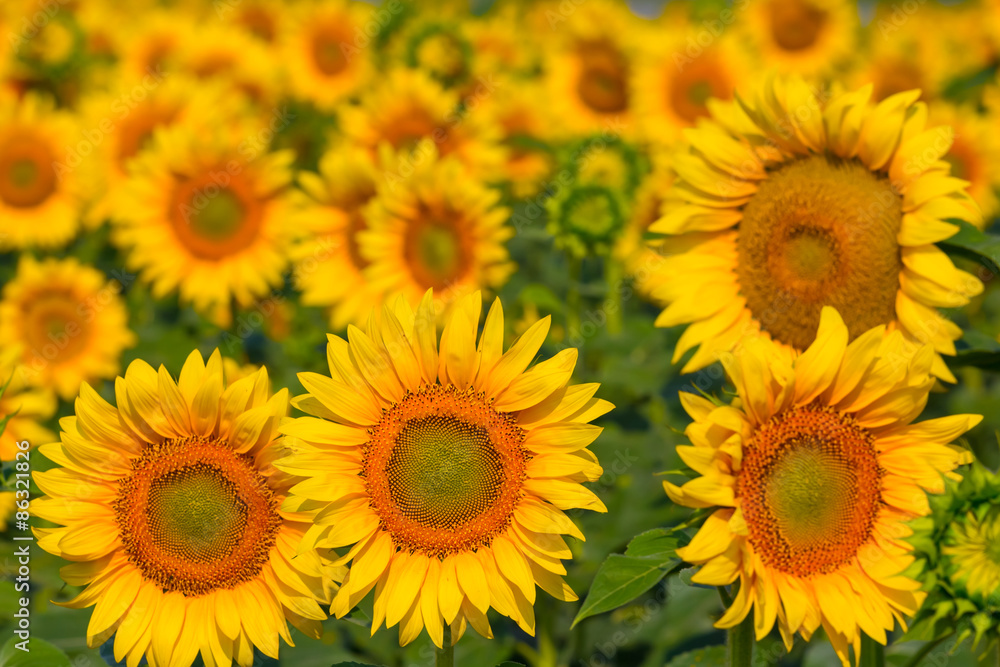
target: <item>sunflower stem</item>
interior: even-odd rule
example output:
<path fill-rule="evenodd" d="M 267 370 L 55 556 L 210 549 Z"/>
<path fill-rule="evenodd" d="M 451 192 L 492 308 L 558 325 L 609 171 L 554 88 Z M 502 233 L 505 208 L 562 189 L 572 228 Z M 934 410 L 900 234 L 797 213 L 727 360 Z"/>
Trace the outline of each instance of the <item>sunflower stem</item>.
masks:
<path fill-rule="evenodd" d="M 926 642 L 923 647 L 908 660 L 903 667 L 915 667 L 921 664 L 924 658 L 933 650 L 945 640 L 953 635 L 951 632 L 931 641 Z"/>
<path fill-rule="evenodd" d="M 454 647 L 451 640 L 451 629 L 448 623 L 444 624 L 443 633 L 442 648 L 436 648 L 435 653 L 435 667 L 454 667 Z"/>
<path fill-rule="evenodd" d="M 622 297 L 622 283 L 623 277 L 622 266 L 616 258 L 610 256 L 605 259 L 605 278 L 608 285 L 608 297 L 605 301 L 607 324 L 609 334 L 616 336 L 622 331 L 623 306 Z"/>
<path fill-rule="evenodd" d="M 570 253 L 568 257 L 569 283 L 566 301 L 567 311 L 567 327 L 566 336 L 569 341 L 580 335 L 581 321 L 581 302 L 580 285 L 582 278 L 582 260 Z"/>
<path fill-rule="evenodd" d="M 884 646 L 864 633 L 862 633 L 861 640 L 861 653 L 858 667 L 884 667 L 885 662 L 884 655 Z"/>
<path fill-rule="evenodd" d="M 748 614 L 746 618 L 739 624 L 729 629 L 728 633 L 729 663 L 730 667 L 751 667 L 754 644 L 754 631 L 752 615 Z"/>

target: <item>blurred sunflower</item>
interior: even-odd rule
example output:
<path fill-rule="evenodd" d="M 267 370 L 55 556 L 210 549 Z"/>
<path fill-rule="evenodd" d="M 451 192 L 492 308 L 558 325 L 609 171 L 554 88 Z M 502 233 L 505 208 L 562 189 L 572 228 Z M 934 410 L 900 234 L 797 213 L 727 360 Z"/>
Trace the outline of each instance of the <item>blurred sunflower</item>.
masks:
<path fill-rule="evenodd" d="M 953 354 L 962 330 L 935 309 L 962 306 L 983 289 L 979 279 L 955 268 L 948 256 L 933 244 L 956 234 L 958 227 L 943 221 L 951 217 L 981 224 L 980 211 L 966 191 L 967 182 L 951 177 L 945 157 L 954 137 L 950 128 L 926 128 L 927 110 L 915 91 L 894 96 L 874 106 L 870 104 L 871 86 L 835 97 L 824 105 L 800 78 L 769 80 L 741 106 L 713 106 L 713 119 L 686 133 L 690 143 L 672 159 L 678 177 L 661 218 L 650 230 L 668 235 L 660 244 L 666 258 L 652 286 L 654 297 L 668 304 L 656 322 L 661 327 L 692 322 L 675 347 L 674 361 L 696 346 L 701 345 L 682 371 L 698 370 L 738 345 L 741 340 L 762 333 L 790 349 L 803 350 L 812 343 L 822 306 L 836 306 L 854 338 L 878 324 L 901 330 L 912 348 L 929 341 L 939 354 Z M 955 380 L 940 356 L 935 356 L 933 374 L 950 382 Z"/>
<path fill-rule="evenodd" d="M 763 639 L 777 623 L 787 649 L 791 649 L 795 632 L 808 640 L 821 625 L 845 667 L 851 646 L 859 657 L 862 632 L 883 645 L 896 622 L 916 613 L 925 597 L 919 582 L 901 574 L 913 561 L 905 521 L 930 512 L 925 491 L 939 493 L 945 489 L 942 475 L 959 480 L 953 469 L 972 460 L 971 452 L 949 443 L 980 422 L 979 415 L 957 415 L 914 424 L 935 381 L 929 372 L 935 352 L 926 345 L 912 358 L 902 354 L 903 337 L 897 330 L 886 336 L 884 326 L 874 328 L 849 343 L 848 329 L 834 308 L 824 307 L 815 341 L 799 356 L 760 338 L 747 341 L 737 355 L 726 355 L 722 361 L 739 397 L 732 405 L 720 405 L 694 394 L 680 393 L 682 405 L 695 421 L 684 431 L 693 445 L 677 447 L 678 454 L 699 476 L 680 487 L 664 481 L 665 491 L 674 502 L 691 507 L 718 507 L 678 556 L 701 567 L 691 579 L 695 583 L 725 587 L 739 580 L 739 591 L 716 627 L 737 626 L 753 609 L 756 638 Z"/>
<path fill-rule="evenodd" d="M 348 140 L 370 151 L 373 157 L 377 156 L 379 146 L 384 143 L 404 154 L 410 154 L 423 140 L 432 141 L 441 156 L 454 156 L 467 167 L 469 176 L 487 180 L 499 178 L 503 167 L 504 151 L 500 144 L 501 133 L 489 114 L 479 109 L 460 109 L 457 94 L 444 88 L 425 73 L 415 69 L 399 68 L 390 71 L 362 96 L 361 103 L 356 106 L 344 106 L 340 111 L 342 130 Z"/>
<path fill-rule="evenodd" d="M 743 37 L 760 59 L 767 70 L 798 74 L 809 77 L 826 73 L 848 58 L 856 48 L 859 23 L 857 3 L 847 0 L 764 0 L 763 2 L 747 3 L 737 12 L 741 14 L 740 24 Z"/>
<path fill-rule="evenodd" d="M 84 384 L 76 404 L 76 416 L 62 419 L 61 441 L 40 447 L 40 452 L 59 466 L 33 475 L 45 497 L 32 502 L 32 514 L 61 526 L 33 529 L 40 548 L 73 562 L 59 571 L 66 583 L 87 588 L 64 606 L 80 608 L 96 606 L 87 629 L 88 646 L 97 647 L 114 635 L 114 658 L 135 667 L 145 655 L 150 664 L 188 666 L 200 653 L 206 664 L 252 666 L 255 649 L 278 659 L 279 636 L 292 646 L 287 621 L 315 639 L 322 633 L 319 621 L 326 617 L 317 602 L 329 603 L 334 589 L 330 577 L 334 572 L 316 552 L 297 554 L 296 550 L 312 516 L 280 509 L 289 488 L 300 480 L 272 468 L 282 450 L 277 430 L 288 409 L 287 389 L 270 396 L 266 370 L 226 386 L 218 350 L 207 361 L 196 350 L 187 358 L 177 383 L 162 365 L 158 372 L 139 359 L 116 382 L 117 409 Z"/>
<path fill-rule="evenodd" d="M 13 461 L 18 450 L 16 443 L 27 440 L 33 447 L 56 440 L 55 434 L 40 424 L 53 416 L 56 410 L 57 402 L 54 393 L 49 389 L 34 388 L 26 383 L 23 369 L 19 367 L 21 356 L 20 346 L 6 343 L 0 353 L 0 422 L 5 424 L 0 430 L 0 461 Z"/>
<path fill-rule="evenodd" d="M 134 23 L 121 33 L 122 43 L 120 48 L 119 65 L 122 79 L 136 81 L 150 75 L 161 76 L 168 76 L 176 71 L 177 60 L 182 47 L 184 35 L 189 35 L 195 32 L 194 23 L 184 13 L 155 9 L 147 12 L 138 12 L 128 18 Z"/>
<path fill-rule="evenodd" d="M 219 83 L 236 92 L 268 114 L 280 103 L 284 92 L 285 76 L 271 50 L 242 30 L 230 25 L 212 25 L 202 27 L 188 35 L 182 43 L 178 53 L 178 66 L 180 70 L 202 81 Z"/>
<path fill-rule="evenodd" d="M 632 39 L 638 20 L 624 4 L 605 0 L 592 0 L 574 10 L 563 22 L 549 28 L 556 31 L 556 45 L 543 54 L 548 103 L 559 120 L 570 130 L 579 133 L 606 131 L 616 134 L 631 134 L 634 130 L 634 103 L 630 88 L 637 51 Z"/>
<path fill-rule="evenodd" d="M 492 607 L 533 635 L 536 585 L 560 600 L 577 599 L 562 577 L 566 572 L 560 560 L 572 556 L 560 534 L 584 537 L 562 510 L 577 508 L 606 511 L 602 502 L 580 482 L 597 480 L 603 471 L 588 447 L 602 430 L 588 423 L 614 407 L 594 397 L 598 384 L 567 386 L 578 355 L 569 348 L 525 371 L 546 338 L 550 318 L 537 323 L 503 354 L 503 311 L 498 298 L 493 304 L 477 347 L 476 341 L 482 298 L 478 293 L 465 297 L 451 312 L 438 345 L 433 294 L 429 290 L 415 312 L 401 298 L 370 321 L 367 332 L 349 326 L 347 341 L 330 335 L 328 350 L 331 377 L 305 372 L 298 376 L 309 393 L 292 402 L 311 416 L 287 422 L 281 430 L 293 440 L 294 455 L 275 464 L 280 469 L 312 478 L 292 488 L 293 505 L 322 502 L 323 507 L 302 545 L 352 546 L 341 560 L 353 562 L 330 610 L 341 618 L 374 588 L 373 631 L 399 623 L 399 644 L 409 644 L 425 627 L 436 646 L 443 646 L 447 626 L 454 644 L 469 624 L 484 637 L 493 637 L 486 612 Z"/>
<path fill-rule="evenodd" d="M 288 29 L 282 37 L 283 51 L 288 67 L 289 85 L 293 94 L 299 98 L 311 101 L 320 109 L 333 110 L 337 104 L 373 82 L 375 72 L 372 63 L 370 37 L 365 32 L 373 20 L 373 8 L 365 3 L 344 1 L 324 2 L 314 0 L 299 4 L 292 12 Z"/>
<path fill-rule="evenodd" d="M 78 233 L 79 218 L 83 202 L 73 156 L 78 137 L 78 129 L 74 116 L 64 111 L 56 111 L 50 99 L 31 91 L 20 98 L 8 93 L 0 93 L 0 250 L 56 247 L 66 244 Z"/>
<path fill-rule="evenodd" d="M 535 196 L 546 184 L 556 165 L 554 151 L 548 143 L 561 135 L 560 129 L 547 105 L 537 103 L 545 95 L 542 87 L 536 80 L 502 79 L 498 87 L 506 92 L 502 95 L 490 95 L 483 100 L 483 111 L 490 115 L 500 129 L 506 150 L 502 170 L 503 178 L 515 199 Z"/>
<path fill-rule="evenodd" d="M 638 292 L 648 298 L 650 294 L 650 277 L 656 274 L 657 270 L 664 258 L 646 239 L 649 229 L 662 215 L 661 211 L 666 193 L 671 190 L 674 180 L 674 174 L 670 165 L 669 154 L 663 150 L 651 154 L 652 168 L 640 184 L 635 195 L 630 215 L 624 230 L 618 239 L 614 251 L 614 256 L 624 264 L 626 274 L 630 276 Z"/>
<path fill-rule="evenodd" d="M 179 122 L 194 123 L 218 110 L 224 102 L 218 89 L 201 85 L 192 79 L 175 74 L 167 78 L 144 77 L 137 82 L 121 78 L 114 90 L 89 93 L 79 102 L 79 116 L 84 135 L 94 148 L 83 176 L 88 182 L 88 196 L 91 202 L 87 210 L 86 221 L 92 227 L 109 218 L 117 207 L 116 200 L 122 196 L 130 165 L 138 154 L 151 145 L 155 130 Z"/>
<path fill-rule="evenodd" d="M 231 21 L 246 32 L 262 42 L 272 46 L 276 45 L 285 29 L 288 18 L 287 5 L 281 0 L 243 0 L 235 5 L 223 5 L 221 10 L 221 17 Z"/>
<path fill-rule="evenodd" d="M 307 172 L 299 173 L 298 180 L 308 199 L 289 222 L 299 227 L 304 236 L 292 251 L 296 287 L 302 291 L 301 301 L 303 305 L 328 307 L 332 331 L 342 331 L 349 324 L 361 325 L 366 321 L 374 304 L 381 301 L 383 293 L 367 280 L 364 273 L 370 262 L 361 254 L 359 234 L 369 227 L 362 210 L 376 194 L 376 184 L 379 177 L 375 164 L 365 150 L 355 147 L 329 150 L 320 161 L 319 175 Z"/>
<path fill-rule="evenodd" d="M 137 343 L 135 334 L 128 329 L 128 312 L 119 293 L 123 286 L 116 280 L 109 281 L 103 273 L 72 258 L 61 260 L 50 258 L 40 261 L 26 255 L 21 257 L 15 278 L 4 286 L 0 306 L 0 349 L 11 345 L 21 350 L 17 374 L 28 385 L 52 389 L 67 401 L 78 392 L 81 383 L 113 377 L 120 370 L 121 351 Z"/>
<path fill-rule="evenodd" d="M 418 18 L 408 23 L 397 39 L 401 52 L 401 60 L 408 66 L 425 72 L 445 87 L 457 89 L 461 93 L 467 92 L 475 66 L 475 51 L 461 14 L 449 15 L 434 14 Z"/>
<path fill-rule="evenodd" d="M 515 269 L 504 243 L 515 234 L 508 222 L 511 211 L 499 205 L 500 193 L 468 177 L 463 165 L 455 158 L 439 158 L 432 143 L 425 141 L 416 149 L 422 156 L 419 164 L 414 165 L 405 157 L 392 156 L 385 150 L 382 160 L 384 178 L 379 182 L 376 196 L 366 210 L 367 229 L 357 234 L 361 255 L 368 263 L 364 274 L 371 288 L 390 296 L 402 295 L 409 304 L 416 305 L 428 289 L 435 289 L 440 306 L 446 307 L 458 297 L 485 288 L 500 288 Z"/>
<path fill-rule="evenodd" d="M 958 106 L 942 101 L 935 102 L 930 109 L 930 121 L 936 124 L 952 127 L 954 131 L 954 140 L 950 150 L 944 158 L 951 166 L 951 173 L 957 178 L 968 181 L 968 192 L 981 209 L 984 220 L 980 227 L 992 220 L 1000 210 L 996 193 L 1000 185 L 1000 143 L 994 130 L 1000 123 L 1000 89 L 989 89 L 987 95 L 987 113 L 980 114 L 970 105 Z"/>
<path fill-rule="evenodd" d="M 218 117 L 210 123 L 199 118 L 193 126 L 178 123 L 156 130 L 150 147 L 137 156 L 113 219 L 113 240 L 128 252 L 128 265 L 140 271 L 140 278 L 150 284 L 157 299 L 177 289 L 182 302 L 190 303 L 221 326 L 227 326 L 232 319 L 231 300 L 246 308 L 284 282 L 282 274 L 288 263 L 287 250 L 298 231 L 286 224 L 289 207 L 287 188 L 291 180 L 292 151 L 269 152 L 267 143 L 261 140 L 268 131 L 255 122 Z"/>
<path fill-rule="evenodd" d="M 642 136 L 647 139 L 667 146 L 678 140 L 683 129 L 694 126 L 698 119 L 710 116 L 707 106 L 709 99 L 732 100 L 737 83 L 744 87 L 752 77 L 745 54 L 739 49 L 737 43 L 726 33 L 705 48 L 690 42 L 690 33 L 677 31 L 661 22 L 662 27 L 651 35 L 648 41 L 654 44 L 649 54 L 638 60 L 633 80 L 634 105 Z M 668 38 L 662 41 L 661 32 L 668 32 Z"/>

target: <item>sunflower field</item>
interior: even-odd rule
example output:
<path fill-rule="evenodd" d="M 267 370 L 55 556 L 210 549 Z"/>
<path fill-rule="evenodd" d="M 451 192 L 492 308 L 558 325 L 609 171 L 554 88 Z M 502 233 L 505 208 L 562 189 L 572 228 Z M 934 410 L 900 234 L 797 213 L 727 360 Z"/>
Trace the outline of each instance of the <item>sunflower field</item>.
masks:
<path fill-rule="evenodd" d="M 990 229 L 1000 212 L 1000 0 L 1 0 L 0 26 L 0 667 L 880 667 L 1000 665 L 1000 233 Z"/>

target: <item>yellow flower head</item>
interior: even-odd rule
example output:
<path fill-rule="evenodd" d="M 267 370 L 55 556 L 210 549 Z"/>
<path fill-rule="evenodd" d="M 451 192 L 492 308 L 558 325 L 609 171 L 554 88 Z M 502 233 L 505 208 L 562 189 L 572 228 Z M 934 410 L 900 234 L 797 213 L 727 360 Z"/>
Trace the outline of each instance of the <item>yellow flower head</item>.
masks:
<path fill-rule="evenodd" d="M 366 151 L 357 147 L 347 146 L 328 151 L 321 160 L 319 174 L 304 172 L 299 174 L 299 182 L 307 196 L 290 223 L 298 226 L 304 235 L 291 252 L 295 262 L 294 275 L 297 288 L 302 290 L 302 305 L 330 307 L 330 325 L 333 331 L 341 331 L 349 324 L 361 325 L 366 321 L 373 304 L 381 300 L 382 292 L 371 284 L 363 273 L 370 263 L 361 253 L 359 235 L 369 227 L 364 212 L 365 206 L 375 197 L 379 175 L 376 165 Z"/>
<path fill-rule="evenodd" d="M 12 461 L 19 450 L 17 443 L 27 441 L 33 447 L 55 440 L 55 435 L 40 423 L 52 417 L 56 410 L 56 398 L 52 389 L 31 387 L 25 383 L 25 375 L 19 365 L 21 356 L 20 347 L 6 342 L 0 352 L 0 398 L 0 422 L 6 419 L 5 426 L 0 427 L 0 461 Z"/>
<path fill-rule="evenodd" d="M 135 667 L 144 655 L 150 664 L 187 666 L 201 653 L 206 664 L 252 666 L 255 648 L 277 659 L 280 637 L 292 646 L 286 620 L 314 638 L 319 636 L 325 615 L 317 602 L 328 603 L 334 590 L 331 577 L 339 573 L 316 552 L 297 554 L 298 545 L 312 517 L 308 514 L 280 510 L 288 491 L 300 479 L 274 469 L 273 462 L 283 451 L 277 428 L 289 409 L 287 389 L 271 396 L 265 369 L 226 386 L 218 350 L 205 362 L 197 350 L 189 356 L 176 382 L 162 365 L 158 372 L 143 361 L 134 361 L 116 383 L 117 408 L 107 403 L 85 383 L 76 402 L 76 415 L 62 420 L 61 442 L 41 446 L 40 452 L 59 466 L 33 475 L 46 497 L 33 501 L 32 514 L 60 526 L 34 529 L 40 547 L 73 563 L 60 570 L 67 584 L 87 587 L 65 606 L 76 608 L 95 606 L 87 631 L 88 645 L 95 648 L 114 635 L 114 658 Z"/>
<path fill-rule="evenodd" d="M 15 279 L 4 286 L 0 308 L 0 347 L 14 346 L 20 350 L 19 367 L 15 373 L 25 385 L 51 389 L 67 400 L 77 394 L 81 383 L 114 377 L 120 370 L 120 357 L 123 350 L 136 344 L 136 337 L 128 328 L 128 313 L 119 294 L 123 286 L 117 279 L 109 280 L 101 271 L 82 265 L 74 258 L 37 261 L 26 255 L 20 261 Z"/>
<path fill-rule="evenodd" d="M 436 645 L 442 647 L 444 626 L 450 626 L 453 643 L 463 634 L 467 623 L 483 636 L 493 637 L 486 613 L 491 607 L 533 634 L 536 585 L 560 600 L 577 599 L 560 575 L 566 572 L 560 561 L 572 555 L 560 534 L 584 537 L 562 510 L 577 508 L 605 511 L 603 503 L 580 482 L 597 480 L 603 472 L 595 456 L 586 449 L 602 430 L 588 423 L 613 408 L 608 402 L 593 397 L 598 384 L 567 386 L 578 355 L 569 348 L 527 370 L 549 331 L 549 317 L 537 322 L 503 353 L 503 312 L 499 300 L 493 302 L 478 346 L 476 342 L 482 299 L 478 293 L 464 298 L 453 310 L 438 341 L 432 293 L 428 291 L 415 313 L 401 298 L 371 319 L 367 331 L 349 326 L 347 340 L 329 335 L 330 376 L 302 372 L 298 377 L 309 392 L 292 403 L 311 416 L 289 421 L 281 430 L 293 440 L 294 455 L 274 465 L 288 472 L 312 477 L 294 488 L 288 507 L 323 505 L 302 546 L 352 546 L 342 560 L 353 562 L 330 611 L 341 618 L 374 588 L 375 598 L 372 631 L 399 623 L 400 645 L 410 643 L 425 627 Z"/>
<path fill-rule="evenodd" d="M 761 60 L 766 69 L 811 76 L 828 72 L 852 54 L 856 46 L 859 23 L 857 3 L 846 0 L 764 0 L 760 2 L 737 3 L 734 9 L 745 40 Z"/>
<path fill-rule="evenodd" d="M 489 113 L 477 108 L 459 109 L 460 98 L 455 91 L 447 90 L 425 73 L 415 69 L 401 68 L 388 71 L 356 106 L 344 106 L 340 111 L 342 130 L 349 141 L 368 150 L 374 158 L 378 155 L 379 146 L 385 144 L 402 154 L 411 154 L 424 140 L 432 142 L 440 156 L 455 156 L 467 169 L 467 175 L 488 180 L 501 174 L 505 151 L 500 146 L 501 132 Z"/>
<path fill-rule="evenodd" d="M 387 6 L 376 10 L 365 3 L 352 1 L 319 2 L 312 0 L 296 7 L 281 40 L 282 56 L 286 61 L 291 91 L 298 98 L 312 101 L 319 109 L 332 110 L 342 101 L 358 92 L 362 87 L 373 83 L 375 75 L 372 59 L 378 32 L 384 29 L 393 15 Z"/>
<path fill-rule="evenodd" d="M 32 92 L 21 98 L 0 90 L 0 250 L 21 249 L 33 247 L 50 248 L 64 245 L 77 234 L 83 201 L 80 189 L 80 172 L 67 160 L 80 138 L 75 119 L 67 112 L 55 110 L 51 100 Z"/>
<path fill-rule="evenodd" d="M 879 324 L 901 331 L 912 348 L 929 341 L 938 354 L 953 354 L 962 331 L 935 309 L 961 306 L 983 289 L 979 279 L 958 269 L 934 243 L 951 237 L 959 228 L 944 221 L 952 217 L 978 223 L 981 217 L 962 180 L 951 177 L 946 156 L 954 138 L 950 127 L 927 128 L 927 106 L 916 101 L 920 91 L 898 94 L 876 105 L 870 104 L 871 86 L 823 100 L 798 77 L 767 81 L 739 105 L 712 104 L 713 119 L 687 131 L 689 142 L 672 160 L 678 178 L 663 209 L 664 215 L 650 230 L 667 235 L 660 248 L 666 258 L 651 287 L 655 298 L 669 304 L 656 322 L 660 327 L 692 322 L 676 346 L 675 361 L 694 346 L 701 346 L 684 368 L 685 372 L 707 366 L 745 337 L 763 333 L 789 349 L 803 350 L 811 344 L 823 305 L 837 307 L 853 338 Z M 933 372 L 939 378 L 955 381 L 941 358 L 936 355 Z"/>
<path fill-rule="evenodd" d="M 896 621 L 915 614 L 925 596 L 919 583 L 901 574 L 914 559 L 903 539 L 912 533 L 904 522 L 930 512 L 925 492 L 942 493 L 945 477 L 958 478 L 953 469 L 972 460 L 970 452 L 950 443 L 982 420 L 979 415 L 957 415 L 914 424 L 935 381 L 929 373 L 935 352 L 927 345 L 912 357 L 902 351 L 904 337 L 898 330 L 886 336 L 883 327 L 874 328 L 849 343 L 848 329 L 834 308 L 825 307 L 814 343 L 800 355 L 793 355 L 763 338 L 749 340 L 722 361 L 739 397 L 732 405 L 720 405 L 690 393 L 681 393 L 682 404 L 694 421 L 685 431 L 692 445 L 677 447 L 678 454 L 699 476 L 680 487 L 665 481 L 664 488 L 673 501 L 691 507 L 717 507 L 688 545 L 677 552 L 682 558 L 701 567 L 692 579 L 696 583 L 723 586 L 739 581 L 738 595 L 716 626 L 726 628 L 739 624 L 753 609 L 756 638 L 763 639 L 776 623 L 789 650 L 796 632 L 808 640 L 821 624 L 845 666 L 851 645 L 858 656 L 862 632 L 882 644 Z"/>
<path fill-rule="evenodd" d="M 277 108 L 270 124 L 225 116 L 206 122 L 197 118 L 192 124 L 175 123 L 154 133 L 153 144 L 136 158 L 113 218 L 113 240 L 127 251 L 129 267 L 139 271 L 141 280 L 150 283 L 156 298 L 178 290 L 181 299 L 225 327 L 231 320 L 231 300 L 246 308 L 281 284 L 288 261 L 287 250 L 297 231 L 287 224 L 288 199 L 287 188 L 291 180 L 292 151 L 269 151 L 273 128 L 291 121 Z"/>
<path fill-rule="evenodd" d="M 439 159 L 432 144 L 426 141 L 420 143 L 413 153 L 421 157 L 415 160 L 411 156 L 383 154 L 382 173 L 376 196 L 365 211 L 368 228 L 357 235 L 361 255 L 368 263 L 364 276 L 372 287 L 389 296 L 402 295 L 413 307 L 428 289 L 435 289 L 440 303 L 447 305 L 459 297 L 484 288 L 500 288 L 514 269 L 505 244 L 515 231 L 508 223 L 510 211 L 498 205 L 500 193 L 470 178 L 460 162 L 453 158 Z"/>
<path fill-rule="evenodd" d="M 634 132 L 634 102 L 631 87 L 636 55 L 633 38 L 638 21 L 624 4 L 600 0 L 593 0 L 577 7 L 570 15 L 550 25 L 548 32 L 555 45 L 545 56 L 544 65 L 548 99 L 555 115 L 569 129 L 577 133 L 610 132 L 629 135 Z"/>

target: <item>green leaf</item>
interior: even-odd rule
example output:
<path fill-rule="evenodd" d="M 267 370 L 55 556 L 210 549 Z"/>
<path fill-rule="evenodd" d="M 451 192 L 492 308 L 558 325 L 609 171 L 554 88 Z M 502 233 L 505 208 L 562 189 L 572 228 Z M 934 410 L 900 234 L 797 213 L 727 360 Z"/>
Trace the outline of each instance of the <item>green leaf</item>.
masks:
<path fill-rule="evenodd" d="M 525 667 L 524 663 L 518 663 L 511 661 L 503 661 L 505 662 L 498 663 L 495 667 Z"/>
<path fill-rule="evenodd" d="M 655 529 L 639 535 L 631 541 L 624 554 L 612 554 L 601 564 L 585 601 L 573 622 L 573 626 L 588 617 L 615 609 L 633 600 L 647 591 L 680 565 L 681 561 L 676 555 L 676 549 L 687 543 L 684 535 L 672 534 L 662 529 Z"/>
<path fill-rule="evenodd" d="M 956 342 L 956 356 L 948 359 L 948 364 L 953 367 L 972 366 L 988 370 L 1000 370 L 1000 342 L 987 334 L 974 330 L 966 330 L 962 339 Z"/>
<path fill-rule="evenodd" d="M 1000 274 L 1000 236 L 989 234 L 979 230 L 972 225 L 964 221 L 949 219 L 948 224 L 954 224 L 960 228 L 958 233 L 938 243 L 942 249 L 949 254 L 967 258 L 978 262 L 995 274 Z"/>
<path fill-rule="evenodd" d="M 332 664 L 331 667 L 377 667 L 367 663 L 361 663 L 353 661 L 346 662 L 340 662 Z"/>
<path fill-rule="evenodd" d="M 0 650 L 0 664 L 4 667 L 71 667 L 71 662 L 65 653 L 51 644 L 41 639 L 33 637 L 28 640 L 28 651 L 19 650 L 15 645 L 22 641 L 15 636 L 9 639 Z"/>
<path fill-rule="evenodd" d="M 666 667 L 688 667 L 694 665 L 700 665 L 706 667 L 726 667 L 727 663 L 727 651 L 725 646 L 718 645 L 699 649 L 684 653 L 677 656 L 666 665 Z"/>

